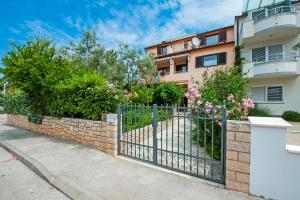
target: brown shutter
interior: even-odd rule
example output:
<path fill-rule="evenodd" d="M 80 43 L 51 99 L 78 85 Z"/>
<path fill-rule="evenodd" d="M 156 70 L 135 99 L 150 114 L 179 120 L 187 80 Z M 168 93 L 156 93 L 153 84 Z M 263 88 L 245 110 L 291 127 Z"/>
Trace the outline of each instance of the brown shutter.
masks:
<path fill-rule="evenodd" d="M 206 40 L 204 36 L 200 36 L 199 38 L 200 42 L 200 46 L 205 46 L 206 44 Z"/>
<path fill-rule="evenodd" d="M 198 56 L 200 57 L 196 57 L 195 60 L 196 68 L 203 67 L 203 56 Z"/>
<path fill-rule="evenodd" d="M 227 40 L 227 31 L 226 30 L 221 32 L 220 31 L 219 38 L 219 42 L 226 42 Z"/>
<path fill-rule="evenodd" d="M 157 55 L 161 55 L 161 47 L 159 45 L 157 48 Z"/>
<path fill-rule="evenodd" d="M 227 61 L 227 53 L 225 52 L 221 53 L 219 53 L 218 56 L 218 65 L 225 65 Z"/>

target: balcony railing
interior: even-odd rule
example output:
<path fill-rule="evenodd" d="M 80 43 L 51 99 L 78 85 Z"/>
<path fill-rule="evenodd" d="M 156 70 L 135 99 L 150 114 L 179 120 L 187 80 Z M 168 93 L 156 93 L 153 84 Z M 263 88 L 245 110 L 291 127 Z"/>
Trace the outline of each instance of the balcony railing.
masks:
<path fill-rule="evenodd" d="M 297 54 L 295 53 L 277 53 L 275 54 L 270 54 L 265 56 L 261 56 L 254 59 L 251 61 L 255 64 L 259 64 L 268 62 L 272 62 L 289 61 L 295 61 L 297 56 Z"/>
<path fill-rule="evenodd" d="M 292 6 L 278 6 L 280 7 L 271 8 L 267 8 L 263 10 L 259 11 L 252 12 L 252 20 L 254 20 L 256 22 L 268 17 L 277 15 L 283 13 L 296 13 L 296 7 Z"/>

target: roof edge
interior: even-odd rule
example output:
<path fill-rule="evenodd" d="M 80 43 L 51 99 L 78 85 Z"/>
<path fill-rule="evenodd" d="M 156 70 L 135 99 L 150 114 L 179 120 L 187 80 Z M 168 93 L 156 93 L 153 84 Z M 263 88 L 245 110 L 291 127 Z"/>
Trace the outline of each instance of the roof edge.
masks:
<path fill-rule="evenodd" d="M 211 30 L 204 32 L 192 34 L 180 37 L 175 38 L 167 41 L 164 41 L 160 43 L 149 46 L 144 48 L 146 50 L 150 48 L 155 47 L 160 45 L 164 45 L 169 44 L 172 42 L 184 39 L 190 38 L 201 35 L 206 34 L 213 32 L 222 30 L 232 28 L 235 26 L 233 25 L 229 25 L 231 26 L 227 26 Z"/>

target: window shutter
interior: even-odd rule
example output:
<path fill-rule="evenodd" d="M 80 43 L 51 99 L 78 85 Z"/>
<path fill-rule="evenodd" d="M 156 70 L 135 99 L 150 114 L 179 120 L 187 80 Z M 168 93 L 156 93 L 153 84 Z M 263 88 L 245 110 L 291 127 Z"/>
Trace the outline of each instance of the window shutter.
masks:
<path fill-rule="evenodd" d="M 258 102 L 265 102 L 265 98 L 266 94 L 265 96 L 266 89 L 265 91 L 265 86 L 260 86 L 262 87 L 252 87 L 251 90 L 251 97 L 255 103 Z"/>
<path fill-rule="evenodd" d="M 200 56 L 195 58 L 196 68 L 203 67 L 203 56 Z"/>
<path fill-rule="evenodd" d="M 157 48 L 157 55 L 161 55 L 161 47 L 159 45 Z"/>
<path fill-rule="evenodd" d="M 275 45 L 269 46 L 268 53 L 268 60 L 270 61 L 274 61 L 283 60 L 283 45 L 281 44 L 277 45 Z"/>
<path fill-rule="evenodd" d="M 252 62 L 262 62 L 266 61 L 266 51 L 265 47 L 262 47 L 258 48 L 252 49 Z"/>
<path fill-rule="evenodd" d="M 283 101 L 283 87 L 281 86 L 269 86 L 267 89 L 267 100 L 273 102 L 279 102 Z"/>
<path fill-rule="evenodd" d="M 206 44 L 206 40 L 204 36 L 200 36 L 199 38 L 200 42 L 200 46 L 205 46 Z"/>
<path fill-rule="evenodd" d="M 221 53 L 219 53 L 218 56 L 218 65 L 225 65 L 227 62 L 227 53 L 225 52 Z"/>
<path fill-rule="evenodd" d="M 222 31 L 221 33 L 220 31 L 219 38 L 219 42 L 226 42 L 227 40 L 227 31 Z"/>

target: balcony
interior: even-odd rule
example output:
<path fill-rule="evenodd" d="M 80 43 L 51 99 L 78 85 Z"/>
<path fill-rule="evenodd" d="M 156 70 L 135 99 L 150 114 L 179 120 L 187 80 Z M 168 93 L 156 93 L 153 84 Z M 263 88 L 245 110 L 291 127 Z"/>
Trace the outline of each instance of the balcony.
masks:
<path fill-rule="evenodd" d="M 281 6 L 269 9 L 267 8 L 263 10 L 255 11 L 249 14 L 248 18 L 241 25 L 240 33 L 241 39 L 240 44 L 244 44 L 243 45 L 252 43 L 261 42 L 268 40 L 280 38 L 285 37 L 295 36 L 300 33 L 299 25 L 299 21 L 297 19 L 297 14 L 295 6 Z"/>
<path fill-rule="evenodd" d="M 252 78 L 257 78 L 278 77 L 296 77 L 300 75 L 300 64 L 298 60 L 298 56 L 294 53 L 277 53 L 279 54 L 274 54 L 263 57 L 258 58 L 252 62 L 247 62 L 244 66 L 243 70 L 245 77 Z"/>

